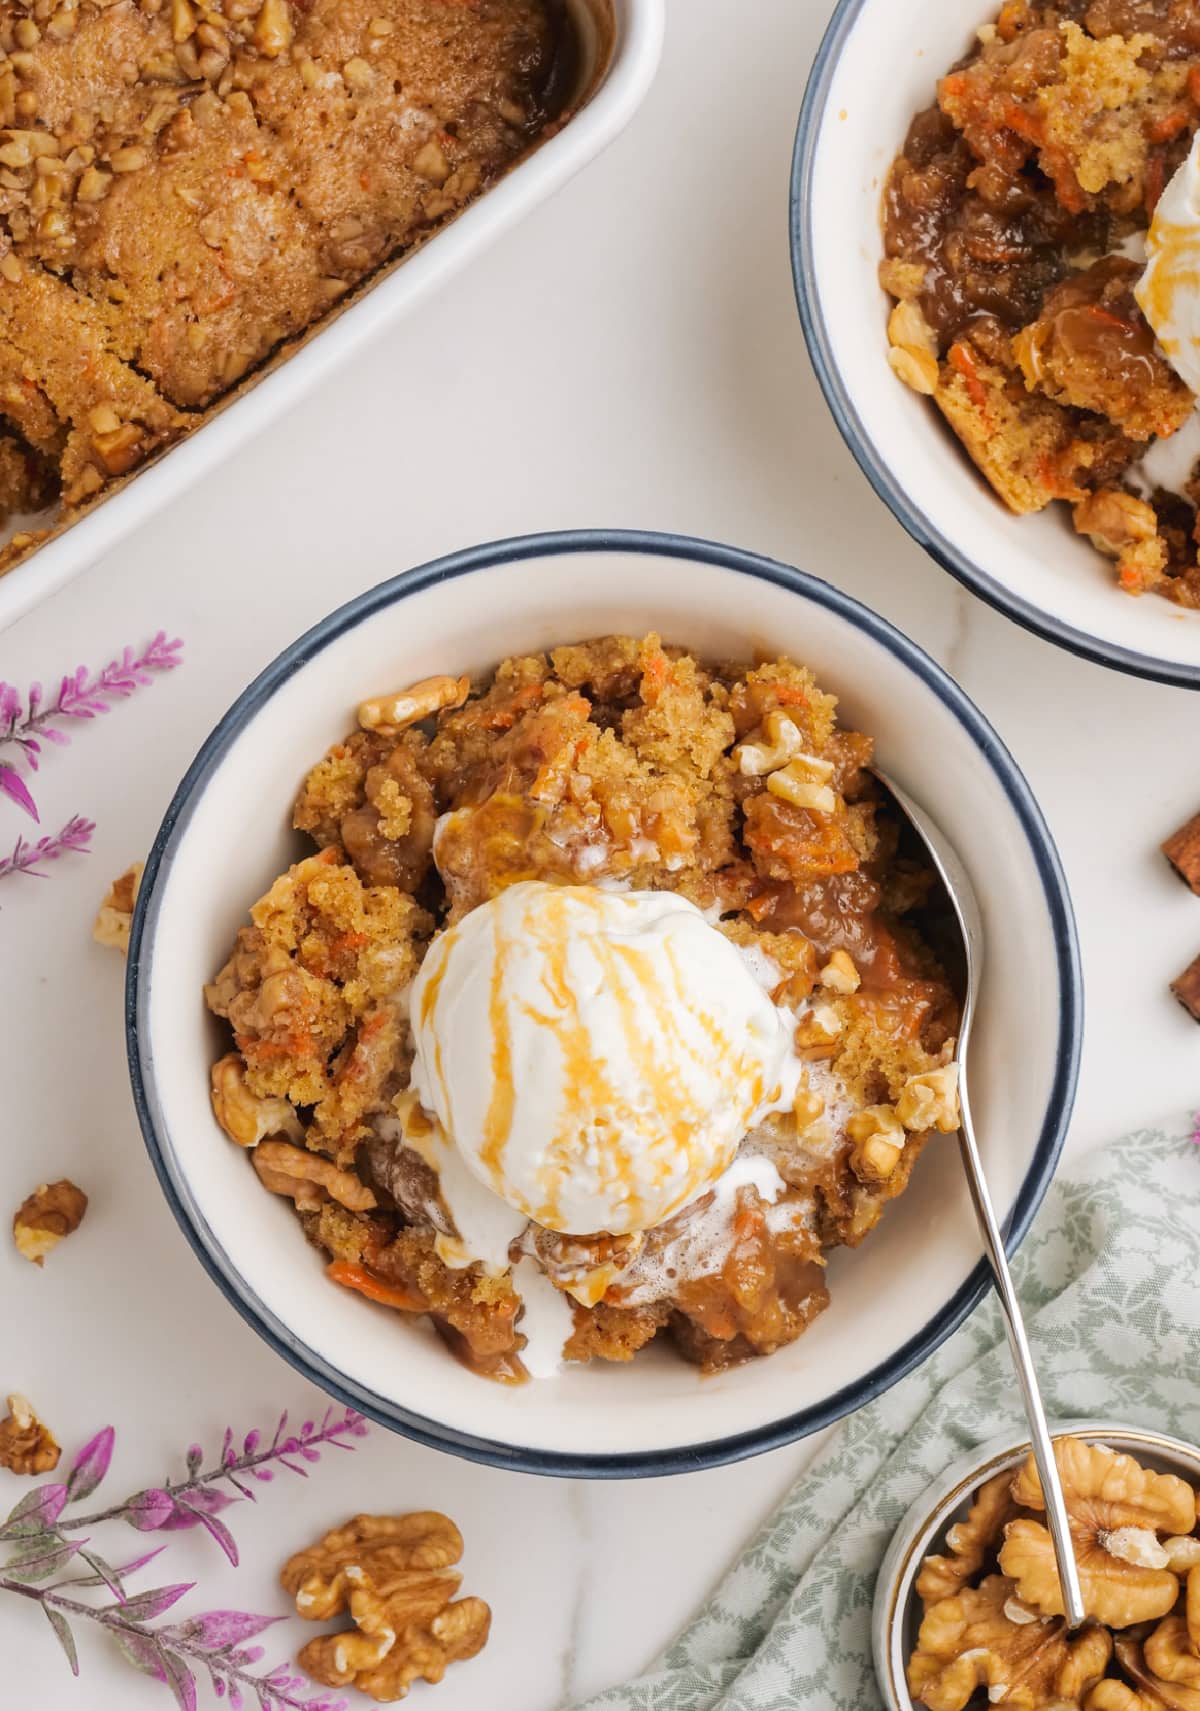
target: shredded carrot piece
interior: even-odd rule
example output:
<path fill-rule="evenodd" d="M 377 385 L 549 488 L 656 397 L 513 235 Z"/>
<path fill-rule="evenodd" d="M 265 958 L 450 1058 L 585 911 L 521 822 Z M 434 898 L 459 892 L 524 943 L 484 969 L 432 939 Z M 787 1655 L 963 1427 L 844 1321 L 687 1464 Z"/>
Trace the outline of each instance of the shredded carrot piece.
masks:
<path fill-rule="evenodd" d="M 1005 107 L 1003 117 L 1004 126 L 1026 141 L 1039 147 L 1045 140 L 1044 124 L 1041 117 L 1030 113 L 1017 102 L 1008 102 Z"/>
<path fill-rule="evenodd" d="M 1114 326 L 1126 332 L 1133 331 L 1131 323 L 1107 309 L 1100 304 L 1090 305 L 1088 311 L 1090 316 L 1101 323 Z"/>
<path fill-rule="evenodd" d="M 764 683 L 760 686 L 765 690 L 773 693 L 779 706 L 808 706 L 810 702 L 810 694 L 804 687 L 784 680 L 777 680 Z"/>
<path fill-rule="evenodd" d="M 508 730 L 515 724 L 519 716 L 538 702 L 543 694 L 543 684 L 531 683 L 516 691 L 506 706 L 497 708 L 486 714 L 481 720 L 483 727 L 490 730 Z"/>
<path fill-rule="evenodd" d="M 282 1040 L 271 1040 L 257 1039 L 240 1034 L 235 1036 L 235 1043 L 248 1063 L 263 1063 L 288 1058 L 313 1056 L 315 1052 L 315 1042 L 311 1033 L 305 1029 L 296 1029 Z"/>
<path fill-rule="evenodd" d="M 1147 134 L 1151 142 L 1162 143 L 1171 140 L 1187 128 L 1192 117 L 1186 108 L 1180 108 L 1163 116 L 1148 127 Z"/>
<path fill-rule="evenodd" d="M 404 1311 L 418 1312 L 426 1310 L 428 1304 L 420 1294 L 404 1287 L 388 1285 L 376 1278 L 363 1267 L 347 1261 L 335 1261 L 327 1269 L 327 1275 L 332 1281 L 361 1293 L 370 1300 Z"/>
<path fill-rule="evenodd" d="M 1146 171 L 1144 198 L 1144 204 L 1147 215 L 1152 217 L 1165 187 L 1165 160 L 1160 154 L 1151 158 Z"/>
<path fill-rule="evenodd" d="M 1084 490 L 1064 472 L 1059 459 L 1050 453 L 1044 453 L 1039 457 L 1037 467 L 1041 485 L 1056 498 L 1074 502 L 1084 498 Z"/>
<path fill-rule="evenodd" d="M 368 935 L 360 931 L 345 931 L 329 944 L 329 957 L 335 957 L 346 951 L 350 951 L 360 948 L 368 942 Z"/>
<path fill-rule="evenodd" d="M 979 377 L 974 358 L 966 344 L 958 341 L 949 348 L 948 359 L 951 365 L 963 378 L 970 400 L 981 410 L 986 410 L 987 400 L 986 390 Z"/>

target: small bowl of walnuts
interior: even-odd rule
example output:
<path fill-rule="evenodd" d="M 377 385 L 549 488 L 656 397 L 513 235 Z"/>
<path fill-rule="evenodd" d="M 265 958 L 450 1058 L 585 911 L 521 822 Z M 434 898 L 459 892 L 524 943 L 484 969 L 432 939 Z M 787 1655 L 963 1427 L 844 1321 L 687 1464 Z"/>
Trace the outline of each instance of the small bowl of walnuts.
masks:
<path fill-rule="evenodd" d="M 1055 1428 L 1055 1451 L 1064 1487 L 1088 1621 L 1072 1633 L 1066 1623 L 1041 1488 L 1028 1441 L 1006 1436 L 958 1462 L 922 1496 L 900 1525 L 880 1570 L 873 1615 L 873 1649 L 880 1690 L 890 1711 L 971 1711 L 988 1705 L 1006 1711 L 1200 1711 L 1200 1533 L 1197 1528 L 1200 1450 L 1156 1431 L 1084 1420 Z"/>

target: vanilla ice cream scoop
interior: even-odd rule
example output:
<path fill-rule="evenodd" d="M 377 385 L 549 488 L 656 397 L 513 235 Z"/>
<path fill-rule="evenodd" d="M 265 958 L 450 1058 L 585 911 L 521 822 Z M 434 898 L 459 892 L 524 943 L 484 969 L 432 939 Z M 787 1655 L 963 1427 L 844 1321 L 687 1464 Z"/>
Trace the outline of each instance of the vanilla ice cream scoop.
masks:
<path fill-rule="evenodd" d="M 774 1005 L 736 948 L 689 902 L 671 893 L 610 891 L 527 882 L 510 887 L 434 940 L 413 986 L 411 1012 L 416 1051 L 412 1082 L 425 1108 L 436 1116 L 472 1173 L 519 1212 L 556 1232 L 629 1234 L 656 1226 L 711 1187 L 727 1168 L 748 1128 L 770 1109 L 791 1103 L 800 1071 L 793 1052 L 791 1017 Z"/>
<path fill-rule="evenodd" d="M 1146 239 L 1148 263 L 1134 293 L 1170 364 L 1192 391 L 1200 395 L 1200 136 L 1198 132 L 1188 156 L 1170 180 L 1159 201 Z"/>

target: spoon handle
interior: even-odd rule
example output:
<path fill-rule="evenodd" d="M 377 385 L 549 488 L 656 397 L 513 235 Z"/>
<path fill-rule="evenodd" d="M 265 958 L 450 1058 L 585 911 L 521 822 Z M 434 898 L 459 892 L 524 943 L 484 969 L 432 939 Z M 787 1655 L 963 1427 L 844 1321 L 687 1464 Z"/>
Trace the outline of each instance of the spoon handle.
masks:
<path fill-rule="evenodd" d="M 964 1077 L 960 1086 L 961 1127 L 959 1132 L 961 1157 L 966 1171 L 971 1198 L 992 1270 L 1019 1382 L 1054 1549 L 1068 1628 L 1075 1629 L 1085 1622 L 1085 1611 L 1063 1490 L 1021 1312 L 977 1146 Z"/>

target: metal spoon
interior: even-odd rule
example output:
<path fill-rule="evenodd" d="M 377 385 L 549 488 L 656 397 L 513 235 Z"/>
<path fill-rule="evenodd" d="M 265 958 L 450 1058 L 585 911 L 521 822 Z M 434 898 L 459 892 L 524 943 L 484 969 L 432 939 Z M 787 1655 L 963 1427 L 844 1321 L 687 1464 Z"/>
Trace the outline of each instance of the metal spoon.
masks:
<path fill-rule="evenodd" d="M 960 1114 L 960 1151 L 972 1202 L 993 1272 L 1018 1377 L 1052 1537 L 1068 1628 L 1075 1629 L 1085 1622 L 1083 1600 L 1062 1487 L 1023 1320 L 976 1141 L 968 1096 L 967 1048 L 980 986 L 984 940 L 982 917 L 971 882 L 956 852 L 926 813 L 893 780 L 874 767 L 873 774 L 890 793 L 925 846 L 933 866 L 944 887 L 961 932 L 966 962 L 965 992 L 956 1049 Z"/>

